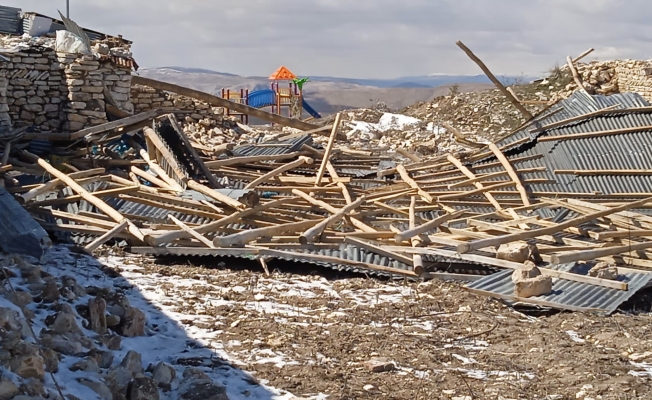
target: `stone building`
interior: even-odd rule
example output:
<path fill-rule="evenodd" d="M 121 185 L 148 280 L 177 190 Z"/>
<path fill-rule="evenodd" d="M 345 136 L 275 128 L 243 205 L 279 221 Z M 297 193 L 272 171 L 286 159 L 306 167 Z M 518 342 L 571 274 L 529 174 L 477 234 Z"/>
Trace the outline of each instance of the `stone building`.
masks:
<path fill-rule="evenodd" d="M 107 103 L 129 113 L 135 111 L 130 99 L 131 71 L 138 68 L 130 52 L 131 41 L 79 28 L 70 20 L 64 22 L 34 13 L 26 13 L 7 7 L 0 7 L 0 106 L 0 125 L 12 124 L 16 126 L 30 125 L 41 131 L 74 131 L 107 122 L 106 107 Z M 80 51 L 78 47 L 71 51 L 62 45 L 62 40 L 57 41 L 57 32 L 66 30 L 68 24 L 68 31 L 75 33 L 82 43 L 87 44 Z M 17 23 L 10 23 L 14 12 Z"/>

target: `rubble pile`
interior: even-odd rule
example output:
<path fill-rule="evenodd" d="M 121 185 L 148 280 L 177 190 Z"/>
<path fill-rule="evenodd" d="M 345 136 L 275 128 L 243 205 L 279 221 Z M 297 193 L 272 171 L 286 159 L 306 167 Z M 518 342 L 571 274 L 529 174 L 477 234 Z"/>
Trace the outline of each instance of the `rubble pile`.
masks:
<path fill-rule="evenodd" d="M 575 65 L 585 90 L 590 94 L 608 95 L 631 92 L 640 94 L 648 100 L 652 100 L 652 61 L 638 60 L 612 60 L 608 61 L 593 61 L 589 63 L 579 63 Z M 551 102 L 567 98 L 579 89 L 576 83 L 571 80 L 562 91 L 556 92 L 551 98 Z M 558 73 L 570 76 L 570 71 L 567 64 L 558 69 Z"/>

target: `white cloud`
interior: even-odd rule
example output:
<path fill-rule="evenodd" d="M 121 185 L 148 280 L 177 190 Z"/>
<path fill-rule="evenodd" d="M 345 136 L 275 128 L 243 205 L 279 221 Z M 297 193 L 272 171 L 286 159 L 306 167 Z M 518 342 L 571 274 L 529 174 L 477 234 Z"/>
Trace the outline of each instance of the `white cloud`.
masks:
<path fill-rule="evenodd" d="M 404 0 L 245 0 L 71 0 L 71 18 L 83 26 L 115 35 L 120 34 L 134 41 L 134 53 L 142 66 L 182 66 L 204 68 L 247 75 L 268 75 L 283 63 L 299 75 L 328 75 L 354 77 L 391 77 L 434 73 L 479 74 L 479 70 L 454 43 L 461 39 L 497 74 L 541 75 L 557 62 L 562 63 L 567 55 L 577 55 L 592 46 L 599 50 L 596 55 L 609 58 L 622 55 L 633 58 L 648 58 L 647 48 L 652 35 L 647 27 L 648 17 L 652 4 L 644 0 Z M 4 4 L 55 16 L 57 8 L 65 10 L 65 0 L 0 0 Z"/>

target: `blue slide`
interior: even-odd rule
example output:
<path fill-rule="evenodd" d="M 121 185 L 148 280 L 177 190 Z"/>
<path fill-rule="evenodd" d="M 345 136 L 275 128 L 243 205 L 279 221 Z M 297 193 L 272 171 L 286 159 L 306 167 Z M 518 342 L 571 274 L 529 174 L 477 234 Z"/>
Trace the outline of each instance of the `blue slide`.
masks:
<path fill-rule="evenodd" d="M 248 105 L 255 108 L 262 108 L 271 106 L 275 104 L 276 100 L 276 94 L 273 90 L 269 89 L 264 89 L 249 93 L 248 98 Z M 303 109 L 310 114 L 313 118 L 321 118 L 321 115 L 315 110 L 303 99 L 302 104 Z"/>
<path fill-rule="evenodd" d="M 314 118 L 321 118 L 321 115 L 308 104 L 305 100 L 306 99 L 302 99 L 302 105 L 303 109 L 307 112 Z"/>
<path fill-rule="evenodd" d="M 248 105 L 255 108 L 262 108 L 274 105 L 276 101 L 276 95 L 274 91 L 270 89 L 264 89 L 249 93 L 248 98 Z"/>

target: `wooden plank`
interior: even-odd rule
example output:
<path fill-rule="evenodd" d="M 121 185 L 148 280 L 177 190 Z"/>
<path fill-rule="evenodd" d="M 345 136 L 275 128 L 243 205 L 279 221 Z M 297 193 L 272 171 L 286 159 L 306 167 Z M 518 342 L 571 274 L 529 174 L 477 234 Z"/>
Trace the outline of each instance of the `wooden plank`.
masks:
<path fill-rule="evenodd" d="M 221 193 L 208 187 L 193 180 L 188 180 L 186 183 L 188 187 L 216 200 L 221 203 L 233 208 L 237 210 L 243 210 L 249 207 L 239 201 Z"/>
<path fill-rule="evenodd" d="M 212 242 L 205 237 L 186 225 L 186 224 L 176 218 L 172 214 L 168 214 L 168 218 L 171 220 L 185 232 L 189 234 L 200 242 L 204 244 L 210 248 L 215 248 Z"/>
<path fill-rule="evenodd" d="M 302 231 L 319 223 L 319 220 L 307 220 L 303 221 L 289 223 L 243 231 L 235 234 L 220 237 L 220 236 L 215 237 L 213 243 L 215 247 L 221 247 L 242 246 L 261 237 L 269 237 L 285 233 L 293 233 Z"/>
<path fill-rule="evenodd" d="M 42 194 L 55 190 L 59 186 L 65 184 L 60 179 L 54 178 L 46 183 L 42 184 L 31 189 L 27 192 L 18 197 L 19 202 L 24 204 L 32 200 Z M 89 170 L 72 173 L 67 175 L 71 178 L 76 179 L 91 177 L 102 174 L 106 171 L 103 167 Z"/>
<path fill-rule="evenodd" d="M 510 181 L 506 181 L 494 184 L 490 186 L 483 186 L 482 184 L 478 183 L 481 187 L 468 191 L 462 191 L 438 196 L 436 201 L 440 202 L 448 200 L 463 198 L 479 194 L 484 194 L 486 198 L 487 194 L 493 198 L 495 198 L 489 192 L 493 191 L 507 187 L 514 186 L 516 182 Z M 502 205 L 501 208 L 502 211 Z"/>
<path fill-rule="evenodd" d="M 124 217 L 117 211 L 100 199 L 90 193 L 71 178 L 65 174 L 59 171 L 46 161 L 35 155 L 23 150 L 22 154 L 27 158 L 37 163 L 48 172 L 65 183 L 67 185 L 74 191 L 80 195 L 87 201 L 96 207 L 114 220 L 119 223 L 123 221 Z M 129 232 L 141 241 L 144 240 L 144 236 L 140 230 L 133 224 L 129 223 L 128 228 Z"/>
<path fill-rule="evenodd" d="M 576 63 L 594 51 L 594 48 L 590 48 L 584 52 L 577 57 L 573 59 L 572 58 L 572 63 Z"/>
<path fill-rule="evenodd" d="M 497 237 L 478 240 L 472 242 L 460 244 L 457 248 L 458 252 L 462 254 L 471 252 L 471 251 L 487 247 L 496 246 L 506 243 L 556 233 L 566 228 L 571 227 L 599 218 L 642 205 L 652 202 L 652 197 L 618 207 L 610 208 L 606 210 L 598 211 L 593 213 L 569 220 L 552 227 L 548 227 L 515 233 Z"/>
<path fill-rule="evenodd" d="M 517 191 L 521 194 L 521 198 L 525 206 L 529 206 L 531 204 L 528 197 L 527 193 L 518 176 L 509 161 L 500 150 L 495 143 L 490 143 L 488 146 L 489 148 L 494 154 L 507 172 L 509 176 L 514 182 L 516 186 Z"/>
<path fill-rule="evenodd" d="M 363 248 L 369 251 L 389 258 L 407 265 L 412 265 L 413 259 L 405 256 L 396 252 L 388 251 L 384 247 L 378 246 L 351 236 L 347 236 L 344 238 L 344 242 L 355 246 Z"/>
<path fill-rule="evenodd" d="M 652 248 L 652 241 L 647 242 L 631 244 L 624 246 L 616 246 L 597 249 L 592 249 L 580 251 L 565 252 L 560 254 L 553 254 L 550 261 L 555 264 L 562 264 L 580 261 L 591 261 L 598 258 L 615 255 L 623 253 L 638 251 Z"/>
<path fill-rule="evenodd" d="M 343 207 L 333 214 L 317 224 L 311 227 L 302 233 L 299 238 L 299 242 L 304 245 L 314 242 L 316 237 L 322 234 L 326 228 L 338 222 L 354 210 L 362 205 L 366 200 L 364 196 L 362 196 L 354 202 Z"/>
<path fill-rule="evenodd" d="M 132 78 L 132 84 L 143 85 L 189 97 L 206 102 L 214 106 L 223 107 L 270 122 L 285 126 L 291 127 L 305 131 L 319 128 L 318 126 L 300 121 L 302 120 L 285 117 L 281 115 L 269 113 L 259 109 L 242 104 L 230 101 L 226 99 L 206 93 L 177 85 L 135 75 Z"/>
<path fill-rule="evenodd" d="M 131 166 L 130 170 L 133 174 L 142 178 L 162 188 L 173 190 L 167 183 L 153 175 L 135 166 Z M 134 182 L 139 186 L 141 185 L 139 181 Z"/>
<path fill-rule="evenodd" d="M 154 109 L 149 111 L 145 112 L 118 120 L 109 122 L 99 125 L 83 129 L 70 134 L 70 140 L 77 140 L 81 138 L 88 142 L 93 140 L 95 135 L 126 126 L 141 122 L 146 120 L 155 118 L 161 111 Z"/>
<path fill-rule="evenodd" d="M 97 238 L 92 242 L 84 247 L 84 250 L 90 253 L 109 240 L 113 238 L 123 231 L 128 225 L 128 220 L 124 220 L 117 224 L 110 230 L 101 236 Z"/>
<path fill-rule="evenodd" d="M 462 210 L 454 213 L 449 213 L 438 217 L 430 221 L 395 235 L 395 240 L 397 244 L 399 244 L 404 241 L 407 240 L 431 230 L 438 228 L 442 224 L 447 222 L 464 214 L 466 212 Z"/>
<path fill-rule="evenodd" d="M 314 186 L 320 186 L 323 177 L 326 170 L 326 166 L 329 161 L 330 155 L 334 144 L 341 120 L 341 114 L 337 112 L 330 136 L 325 149 L 321 164 L 318 170 L 317 174 L 315 178 L 315 182 Z"/>
<path fill-rule="evenodd" d="M 525 119 L 529 120 L 533 118 L 533 115 L 521 104 L 518 101 L 505 87 L 491 72 L 481 60 L 467 47 L 460 41 L 455 42 L 480 68 L 485 74 L 503 94 L 519 111 Z"/>
<path fill-rule="evenodd" d="M 447 155 L 447 160 L 451 163 L 466 176 L 470 179 L 475 180 L 476 178 L 475 174 L 463 165 L 461 161 L 450 154 Z M 497 210 L 501 210 L 502 206 L 498 202 L 490 193 L 484 192 L 483 194 L 487 199 Z M 483 189 L 484 185 L 479 182 L 474 182 L 473 185 L 478 189 Z"/>
<path fill-rule="evenodd" d="M 559 121 L 554 122 L 549 124 L 532 129 L 528 132 L 532 133 L 536 133 L 564 126 L 571 123 L 587 120 L 593 117 L 603 115 L 608 113 L 615 112 L 613 110 L 622 105 L 617 104 L 596 111 L 577 116 L 572 117 Z M 650 107 L 650 111 L 652 111 L 652 107 Z M 623 110 L 617 110 L 618 112 Z"/>
<path fill-rule="evenodd" d="M 419 185 L 415 180 L 411 178 L 405 167 L 401 164 L 396 167 L 397 172 L 400 174 L 402 180 L 408 184 L 412 188 L 417 190 L 417 192 L 422 199 L 426 202 L 430 204 L 434 203 L 434 198 L 428 193 L 421 189 Z"/>
<path fill-rule="evenodd" d="M 251 156 L 238 157 L 234 157 L 222 160 L 209 161 L 205 162 L 208 168 L 215 169 L 226 166 L 239 165 L 243 164 L 259 162 L 264 161 L 277 161 L 291 159 L 295 158 L 303 154 L 300 152 L 294 152 L 290 153 L 275 155 Z"/>
<path fill-rule="evenodd" d="M 294 189 L 292 193 L 302 198 L 312 204 L 322 208 L 330 213 L 334 214 L 338 212 L 339 210 L 331 205 L 323 201 L 316 199 L 304 192 Z M 354 217 L 350 217 L 351 224 L 356 228 L 361 230 L 365 232 L 375 232 L 376 229 L 368 225 L 362 221 Z"/>
<path fill-rule="evenodd" d="M 83 199 L 82 195 L 76 194 L 78 195 L 72 195 L 60 198 L 51 199 L 35 202 L 30 204 L 30 206 L 37 207 L 42 207 L 49 206 L 66 204 L 79 201 Z M 90 192 L 93 196 L 100 197 L 117 197 L 121 194 L 125 194 L 137 192 L 139 188 L 135 186 L 128 186 L 126 187 L 121 187 L 98 191 L 94 192 Z"/>
<path fill-rule="evenodd" d="M 636 169 L 605 169 L 603 170 L 555 170 L 554 173 L 557 174 L 561 174 L 583 176 L 593 176 L 612 175 L 625 176 L 630 175 L 635 176 L 648 175 L 652 175 L 652 170 L 648 169 L 634 170 Z"/>
<path fill-rule="evenodd" d="M 413 253 L 437 255 L 457 259 L 464 261 L 478 263 L 511 269 L 517 269 L 522 267 L 522 264 L 473 254 L 461 254 L 449 250 L 430 248 L 412 248 L 392 246 L 388 246 L 388 250 L 395 251 L 401 251 L 407 253 Z M 628 284 L 624 282 L 610 280 L 598 278 L 540 267 L 539 269 L 543 275 L 550 276 L 554 278 L 561 279 L 620 290 L 628 290 Z"/>
<path fill-rule="evenodd" d="M 268 181 L 285 172 L 301 166 L 305 164 L 311 165 L 315 161 L 311 158 L 303 156 L 299 156 L 298 159 L 286 164 L 280 166 L 252 181 L 247 185 L 246 184 L 245 189 L 252 189 L 260 184 Z"/>

